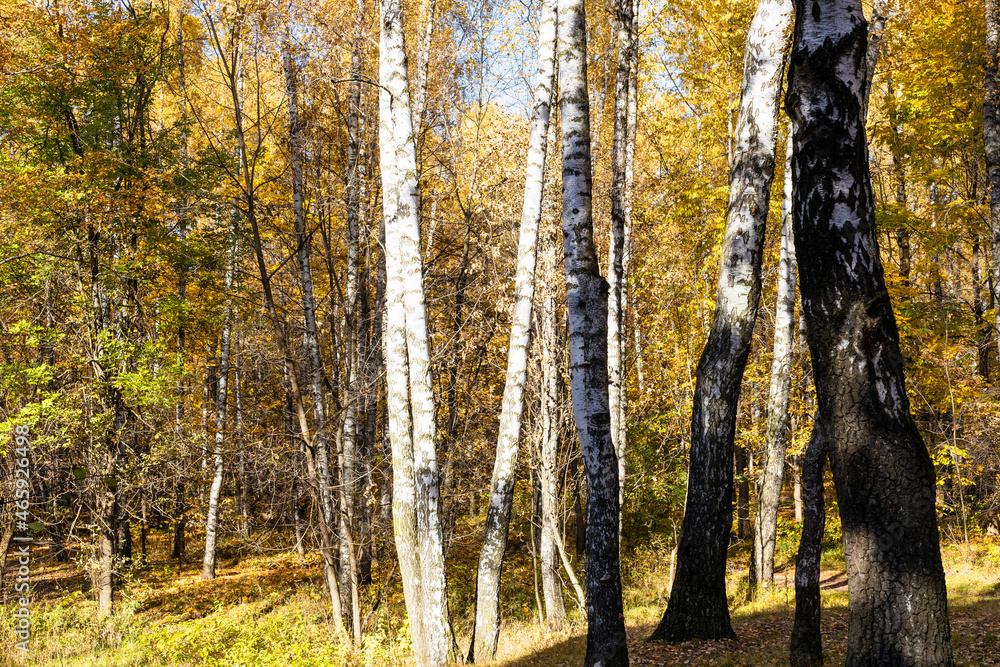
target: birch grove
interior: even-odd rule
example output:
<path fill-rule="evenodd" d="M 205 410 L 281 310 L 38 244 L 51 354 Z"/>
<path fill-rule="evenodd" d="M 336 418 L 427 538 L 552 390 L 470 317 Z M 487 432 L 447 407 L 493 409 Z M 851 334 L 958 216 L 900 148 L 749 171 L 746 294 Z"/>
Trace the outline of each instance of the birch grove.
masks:
<path fill-rule="evenodd" d="M 333 3 L 0 0 L 0 584 L 13 586 L 13 614 L 0 613 L 0 635 L 15 637 L 13 652 L 119 664 L 414 664 L 752 664 L 945 665 L 990 663 L 990 597 L 1000 583 L 1000 562 L 992 545 L 1000 531 L 1000 299 L 1000 10 L 995 0 L 798 0 L 638 3 L 355 0 Z"/>

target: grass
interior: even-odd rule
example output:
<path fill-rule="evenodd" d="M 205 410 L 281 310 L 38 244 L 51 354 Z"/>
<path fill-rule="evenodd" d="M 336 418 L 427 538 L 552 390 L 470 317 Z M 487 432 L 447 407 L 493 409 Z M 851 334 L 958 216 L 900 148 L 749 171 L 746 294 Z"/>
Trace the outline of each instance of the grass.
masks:
<path fill-rule="evenodd" d="M 43 551 L 36 555 L 37 571 L 33 571 L 32 650 L 27 656 L 18 651 L 0 651 L 0 667 L 30 665 L 124 667 L 202 665 L 211 667 L 340 665 L 381 667 L 412 664 L 398 573 L 389 577 L 389 585 L 365 588 L 362 605 L 366 623 L 366 643 L 352 652 L 336 642 L 317 557 L 301 558 L 272 544 L 273 551 L 244 555 L 221 568 L 214 582 L 201 580 L 199 558 L 177 563 L 167 559 L 167 535 L 153 535 L 149 559 L 126 579 L 114 614 L 102 618 L 91 593 L 79 592 L 87 583 L 76 564 L 48 562 Z M 634 665 L 785 665 L 794 606 L 793 566 L 797 529 L 793 522 L 783 522 L 778 535 L 776 587 L 752 602 L 745 601 L 747 541 L 732 544 L 728 579 L 733 623 L 740 642 L 695 642 L 673 646 L 646 641 L 662 614 L 669 591 L 670 551 L 665 544 L 652 542 L 623 558 L 624 598 L 631 659 Z M 970 544 L 945 544 L 943 551 L 947 573 L 956 665 L 1000 665 L 1000 540 L 981 537 Z M 552 667 L 581 664 L 587 629 L 569 594 L 566 600 L 571 622 L 559 631 L 548 631 L 538 623 L 529 556 L 520 534 L 512 531 L 502 590 L 502 625 L 496 665 Z M 847 586 L 835 517 L 823 566 L 824 641 L 830 665 L 843 660 L 847 630 Z M 470 633 L 478 545 L 469 537 L 455 541 L 449 554 L 450 600 L 456 635 L 465 650 Z M 0 642 L 13 647 L 13 604 L 0 607 Z M 376 572 L 375 581 L 383 581 L 392 570 L 387 558 Z M 226 545 L 235 553 L 239 544 Z"/>

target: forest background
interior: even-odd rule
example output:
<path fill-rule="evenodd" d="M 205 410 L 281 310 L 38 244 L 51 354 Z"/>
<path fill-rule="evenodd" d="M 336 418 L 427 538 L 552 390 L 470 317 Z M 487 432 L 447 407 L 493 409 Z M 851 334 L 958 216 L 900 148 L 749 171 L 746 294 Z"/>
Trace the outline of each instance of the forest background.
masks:
<path fill-rule="evenodd" d="M 314 616 L 295 625 L 301 660 L 346 656 L 328 628 L 340 617 L 371 659 L 402 660 L 407 640 L 389 511 L 391 476 L 381 342 L 385 283 L 378 148 L 378 10 L 366 4 L 19 2 L 0 2 L 0 275 L 0 433 L 31 427 L 33 528 L 52 579 L 38 585 L 37 655 L 67 656 L 78 650 L 143 650 L 137 637 L 175 652 L 169 660 L 234 663 L 240 651 L 274 651 L 276 629 L 254 649 L 238 631 L 216 648 L 141 620 L 158 607 L 166 619 L 201 620 L 222 605 L 259 605 L 251 613 L 285 623 L 275 591 L 310 590 L 297 604 Z M 1000 462 L 996 302 L 983 127 L 986 28 L 982 3 L 911 0 L 889 6 L 868 112 L 870 159 L 882 256 L 901 336 L 912 409 L 935 464 L 941 535 L 978 563 L 1000 563 Z M 441 486 L 442 535 L 453 619 L 471 615 L 476 560 L 483 538 L 508 353 L 529 126 L 526 116 L 539 20 L 535 6 L 432 0 L 404 5 L 419 171 L 419 214 Z M 746 38 L 755 4 L 711 1 L 640 4 L 632 205 L 623 340 L 627 443 L 621 537 L 627 583 L 638 585 L 665 573 L 649 606 L 662 609 L 683 510 L 695 372 L 713 317 Z M 558 149 L 549 150 L 524 420 L 502 613 L 508 619 L 533 615 L 559 626 L 530 582 L 541 554 L 543 448 L 555 442 L 556 525 L 568 564 L 581 578 L 586 486 L 569 403 L 559 203 Z M 741 396 L 736 445 L 736 517 L 733 561 L 746 560 L 766 433 L 779 254 L 781 197 L 773 196 L 763 263 L 763 295 Z M 608 275 L 617 33 L 610 6 L 587 3 L 596 239 L 603 273 Z M 779 519 L 779 554 L 787 558 L 797 538 L 799 468 L 816 409 L 807 349 L 799 339 L 791 372 L 786 511 Z M 276 571 L 272 587 L 200 585 L 190 571 L 207 572 L 206 539 L 212 540 L 219 570 Z M 305 408 L 330 447 L 327 462 L 302 445 L 291 383 L 295 374 Z M 1 499 L 15 497 L 14 456 L 4 456 Z M 14 531 L 15 505 L 0 505 L 5 557 Z M 94 606 L 120 608 L 111 620 L 95 622 Z M 339 613 L 321 590 L 339 582 Z M 828 545 L 836 550 L 836 512 L 830 512 Z M 566 601 L 571 622 L 576 594 L 567 578 Z M 471 630 L 456 620 L 463 648 Z M 316 465 L 332 477 L 318 487 Z"/>

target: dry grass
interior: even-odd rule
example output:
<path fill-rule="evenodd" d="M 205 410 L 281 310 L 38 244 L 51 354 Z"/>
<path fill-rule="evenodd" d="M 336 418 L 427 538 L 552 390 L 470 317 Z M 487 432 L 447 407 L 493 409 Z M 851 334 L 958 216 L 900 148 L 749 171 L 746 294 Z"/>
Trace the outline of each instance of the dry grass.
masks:
<path fill-rule="evenodd" d="M 129 578 L 115 615 L 102 619 L 90 594 L 79 591 L 87 583 L 76 564 L 45 563 L 44 553 L 38 553 L 33 610 L 33 653 L 0 652 L 0 666 L 44 665 L 75 666 L 273 665 L 284 667 L 331 665 L 384 667 L 412 664 L 398 574 L 385 589 L 370 587 L 365 591 L 366 646 L 352 653 L 336 644 L 316 556 L 303 559 L 283 551 L 224 559 L 214 582 L 202 581 L 197 557 L 178 565 L 166 558 L 166 535 L 152 540 L 151 560 Z M 733 625 L 741 641 L 695 642 L 672 646 L 647 640 L 664 609 L 669 588 L 669 551 L 651 548 L 627 557 L 624 562 L 626 620 L 632 665 L 785 665 L 794 606 L 792 569 L 779 569 L 774 590 L 752 602 L 742 603 L 745 576 L 743 544 L 733 548 L 729 580 Z M 1000 665 L 1000 542 L 994 538 L 944 547 L 955 654 L 957 665 Z M 538 624 L 530 560 L 516 540 L 512 540 L 502 594 L 502 627 L 496 665 L 515 667 L 557 667 L 580 664 L 585 650 L 586 628 L 568 595 L 569 625 L 552 632 Z M 843 661 L 847 630 L 847 591 L 842 561 L 834 552 L 826 561 L 823 575 L 824 639 L 829 665 Z M 462 649 L 467 649 L 477 552 L 472 544 L 457 543 L 449 555 L 450 596 L 456 631 Z M 10 607 L 0 610 L 0 640 L 11 647 Z M 383 561 L 375 579 L 382 580 L 392 564 Z"/>

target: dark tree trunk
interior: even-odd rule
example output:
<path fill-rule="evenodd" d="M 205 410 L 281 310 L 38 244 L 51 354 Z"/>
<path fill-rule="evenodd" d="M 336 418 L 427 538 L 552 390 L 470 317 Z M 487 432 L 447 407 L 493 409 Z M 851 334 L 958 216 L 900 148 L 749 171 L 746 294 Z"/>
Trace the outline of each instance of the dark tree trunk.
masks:
<path fill-rule="evenodd" d="M 749 484 L 748 455 L 745 447 L 738 445 L 735 449 L 735 463 L 737 502 L 737 537 L 741 540 L 751 537 L 751 524 L 749 514 Z"/>
<path fill-rule="evenodd" d="M 823 665 L 821 633 L 820 564 L 825 517 L 823 474 L 826 455 L 826 448 L 819 422 L 815 421 L 811 438 L 805 454 L 803 469 L 804 518 L 799 548 L 796 560 L 795 587 L 796 610 L 790 645 L 790 667 L 815 667 Z"/>
<path fill-rule="evenodd" d="M 818 400 L 819 415 L 827 441 L 842 521 L 850 591 L 847 665 L 909 666 L 952 665 L 946 593 L 934 504 L 935 479 L 931 459 L 910 414 L 898 334 L 879 256 L 864 126 L 861 115 L 867 28 L 859 0 L 797 1 L 795 39 L 786 105 L 795 124 L 793 170 L 795 189 L 793 213 L 802 300 Z"/>

